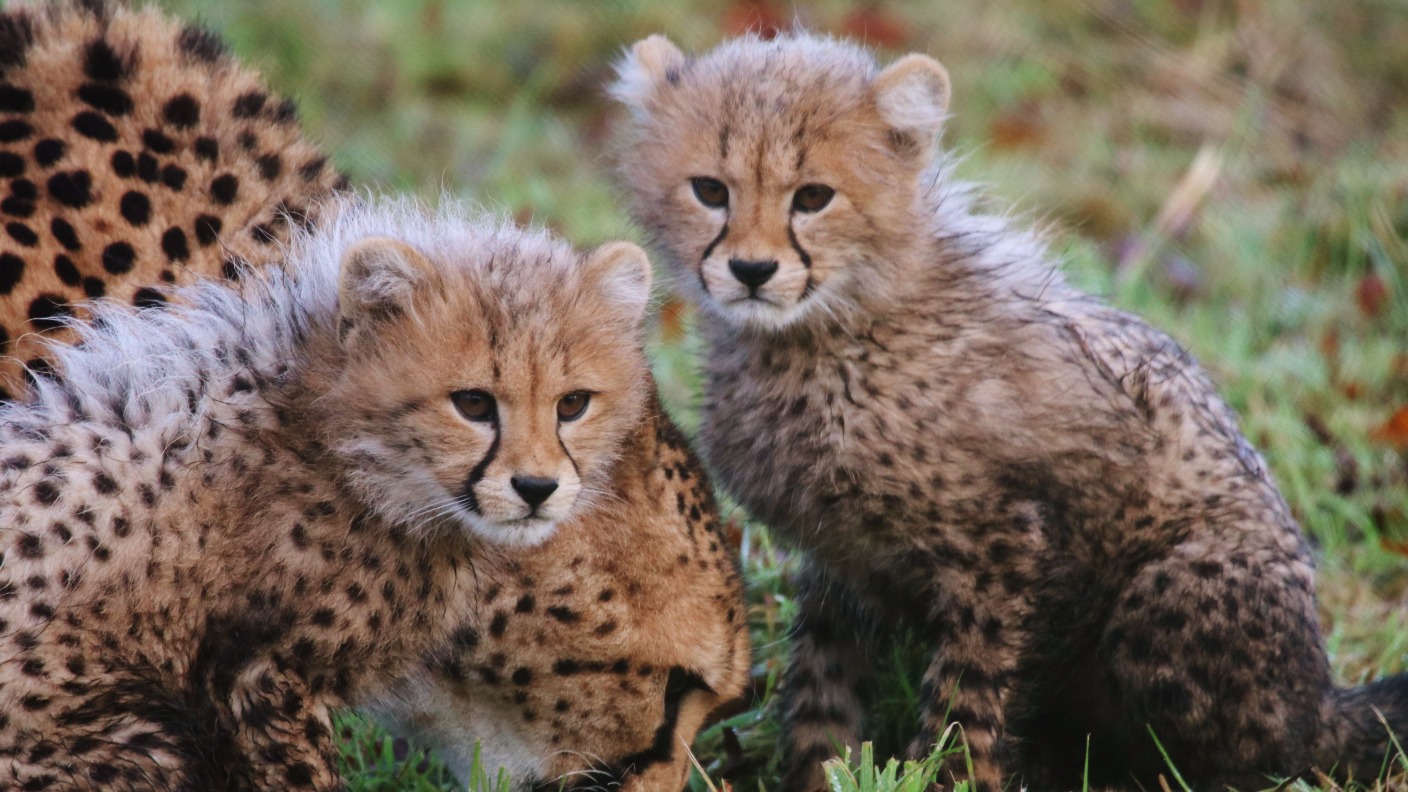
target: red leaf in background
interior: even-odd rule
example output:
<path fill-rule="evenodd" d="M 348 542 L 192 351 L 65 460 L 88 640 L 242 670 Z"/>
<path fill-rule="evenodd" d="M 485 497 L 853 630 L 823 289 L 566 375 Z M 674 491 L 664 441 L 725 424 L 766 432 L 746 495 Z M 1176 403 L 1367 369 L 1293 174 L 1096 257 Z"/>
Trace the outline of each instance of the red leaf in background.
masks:
<path fill-rule="evenodd" d="M 1321 354 L 1325 358 L 1332 368 L 1338 363 L 1340 347 L 1337 332 L 1333 329 L 1329 329 L 1322 338 L 1319 346 Z"/>
<path fill-rule="evenodd" d="M 725 532 L 726 540 L 736 555 L 741 552 L 743 540 L 743 530 L 741 522 L 736 518 L 730 518 L 725 525 Z"/>
<path fill-rule="evenodd" d="M 869 45 L 892 49 L 904 49 L 911 38 L 911 32 L 908 25 L 902 20 L 881 10 L 880 3 L 868 3 L 846 16 L 841 25 L 841 30 L 846 36 L 860 40 Z"/>
<path fill-rule="evenodd" d="M 669 296 L 661 305 L 659 317 L 659 323 L 662 341 L 667 344 L 677 344 L 683 340 L 685 333 L 685 319 L 686 307 L 684 302 L 676 296 Z"/>
<path fill-rule="evenodd" d="M 1025 104 L 992 119 L 989 126 L 989 136 L 992 147 L 998 150 L 1011 150 L 1035 145 L 1041 142 L 1044 133 L 1035 108 L 1029 104 Z"/>
<path fill-rule="evenodd" d="M 1356 292 L 1356 298 L 1361 310 L 1366 316 L 1373 317 L 1381 316 L 1388 302 L 1389 295 L 1387 285 L 1376 273 L 1369 273 L 1360 279 Z"/>
<path fill-rule="evenodd" d="M 1375 441 L 1385 443 L 1401 450 L 1408 450 L 1408 405 L 1398 408 L 1388 419 L 1385 423 L 1370 432 L 1370 438 Z"/>
<path fill-rule="evenodd" d="M 1404 540 L 1392 539 L 1386 536 L 1380 536 L 1380 542 L 1381 548 L 1386 551 L 1392 553 L 1402 556 L 1408 557 L 1408 540 Z"/>
<path fill-rule="evenodd" d="M 750 33 L 755 33 L 765 40 L 771 40 L 788 24 L 787 17 L 772 3 L 767 0 L 736 0 L 728 6 L 723 19 L 723 31 L 730 36 L 738 36 Z"/>

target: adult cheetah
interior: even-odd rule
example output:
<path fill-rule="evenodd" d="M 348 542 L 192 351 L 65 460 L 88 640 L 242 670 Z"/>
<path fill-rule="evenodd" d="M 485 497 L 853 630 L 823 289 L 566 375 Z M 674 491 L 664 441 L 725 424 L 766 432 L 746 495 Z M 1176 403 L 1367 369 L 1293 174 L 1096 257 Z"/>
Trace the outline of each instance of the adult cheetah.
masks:
<path fill-rule="evenodd" d="M 0 16 L 0 223 L 0 399 L 25 392 L 25 370 L 46 371 L 46 339 L 73 337 L 63 328 L 66 318 L 84 311 L 76 302 L 104 296 L 141 305 L 161 303 L 169 286 L 237 273 L 237 262 L 267 263 L 289 238 L 289 224 L 309 221 L 318 201 L 346 184 L 324 155 L 301 135 L 293 103 L 271 93 L 257 74 L 235 62 L 217 36 L 199 27 L 175 23 L 155 8 L 135 10 L 116 3 L 65 1 L 45 4 L 12 3 Z"/>

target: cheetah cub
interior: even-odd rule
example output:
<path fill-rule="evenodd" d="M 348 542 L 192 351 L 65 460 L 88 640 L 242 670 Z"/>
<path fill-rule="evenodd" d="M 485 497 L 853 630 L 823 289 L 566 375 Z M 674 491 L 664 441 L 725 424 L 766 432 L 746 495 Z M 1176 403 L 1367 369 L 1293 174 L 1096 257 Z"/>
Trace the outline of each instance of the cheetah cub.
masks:
<path fill-rule="evenodd" d="M 468 782 L 475 753 L 491 778 L 498 768 L 508 771 L 515 792 L 612 789 L 624 792 L 669 792 L 684 788 L 692 763 L 687 747 L 713 708 L 742 694 L 749 674 L 749 642 L 739 572 L 719 521 L 709 480 L 677 429 L 657 406 L 635 428 L 614 468 L 608 497 L 591 513 L 564 523 L 547 543 L 533 548 L 487 547 L 476 562 L 475 611 L 419 671 L 399 683 L 371 709 L 398 730 L 434 747 L 461 779 Z"/>
<path fill-rule="evenodd" d="M 470 216 L 450 205 L 433 214 L 405 201 L 337 206 L 316 235 L 295 234 L 284 266 L 250 271 L 236 289 L 211 281 L 181 290 L 168 309 L 139 311 L 116 303 L 93 305 L 94 325 L 75 328 L 82 345 L 52 349 L 61 378 L 37 377 L 31 400 L 0 406 L 0 742 L 0 787 L 31 789 L 338 789 L 328 711 L 369 700 L 414 671 L 472 615 L 482 544 L 525 548 L 549 537 L 557 523 L 586 510 L 611 481 L 611 467 L 643 416 L 650 389 L 639 324 L 649 298 L 650 270 L 643 250 L 618 242 L 581 255 L 547 236 Z"/>
<path fill-rule="evenodd" d="M 881 69 L 867 51 L 847 43 L 800 34 L 769 41 L 745 37 L 691 59 L 661 36 L 639 42 L 620 65 L 614 94 L 630 108 L 635 135 L 622 169 L 638 218 L 706 316 L 707 354 L 702 445 L 706 460 L 733 496 L 805 552 L 808 564 L 783 702 L 786 791 L 821 790 L 820 760 L 859 740 L 874 626 L 907 622 L 932 644 L 921 727 L 911 752 L 924 755 L 947 717 L 964 728 L 977 788 L 1078 788 L 1089 741 L 1090 784 L 1149 789 L 1167 772 L 1158 743 L 1193 788 L 1257 787 L 1310 766 L 1368 776 L 1380 771 L 1392 731 L 1408 738 L 1408 675 L 1349 690 L 1333 687 L 1317 621 L 1311 552 L 1265 466 L 1199 366 L 1173 339 L 1069 286 L 1034 236 L 976 211 L 972 192 L 932 150 L 948 109 L 950 85 L 944 68 L 926 56 L 910 54 Z"/>

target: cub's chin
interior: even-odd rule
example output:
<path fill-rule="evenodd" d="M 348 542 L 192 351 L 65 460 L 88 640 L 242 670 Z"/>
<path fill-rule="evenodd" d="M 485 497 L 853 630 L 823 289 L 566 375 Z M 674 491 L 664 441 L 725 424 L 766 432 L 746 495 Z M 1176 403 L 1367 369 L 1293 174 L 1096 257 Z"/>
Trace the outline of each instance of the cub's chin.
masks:
<path fill-rule="evenodd" d="M 801 301 L 784 303 L 775 298 L 744 297 L 726 301 L 719 300 L 710 295 L 701 304 L 728 324 L 741 328 L 766 332 L 778 332 L 798 323 L 811 311 L 810 300 L 804 297 Z"/>
<path fill-rule="evenodd" d="M 466 521 L 470 534 L 474 537 L 499 546 L 522 548 L 531 548 L 542 544 L 552 536 L 562 519 L 542 516 L 527 517 L 520 519 L 496 521 L 475 515 L 470 515 Z"/>

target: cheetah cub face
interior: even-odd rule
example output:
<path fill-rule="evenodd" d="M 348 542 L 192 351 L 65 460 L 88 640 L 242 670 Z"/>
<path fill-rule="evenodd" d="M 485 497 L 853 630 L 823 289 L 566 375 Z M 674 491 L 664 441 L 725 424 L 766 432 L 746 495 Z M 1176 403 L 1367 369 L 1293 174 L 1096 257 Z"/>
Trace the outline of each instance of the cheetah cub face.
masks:
<path fill-rule="evenodd" d="M 943 67 L 928 57 L 910 54 L 881 71 L 862 48 L 803 37 L 766 42 L 753 36 L 731 41 L 700 57 L 690 59 L 663 36 L 653 36 L 636 44 L 620 65 L 612 94 L 631 109 L 635 139 L 623 171 L 638 212 L 659 248 L 670 260 L 679 284 L 707 310 L 736 325 L 776 330 L 808 319 L 863 308 L 867 296 L 895 288 L 877 261 L 893 253 L 885 248 L 912 234 L 903 232 L 914 213 L 915 184 L 932 157 L 933 142 L 948 108 L 949 80 Z"/>
<path fill-rule="evenodd" d="M 347 359 L 320 403 L 325 426 L 338 428 L 329 444 L 345 463 L 345 479 L 371 507 L 416 529 L 454 523 L 494 543 L 523 546 L 541 543 L 569 515 L 588 508 L 609 483 L 610 468 L 626 435 L 640 418 L 648 387 L 640 327 L 650 290 L 650 266 L 642 249 L 625 242 L 612 243 L 584 256 L 559 243 L 504 233 L 485 244 L 482 235 L 455 246 L 438 237 L 423 248 L 385 237 L 364 238 L 344 253 L 339 291 L 338 335 Z"/>

